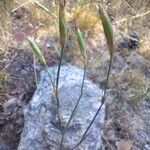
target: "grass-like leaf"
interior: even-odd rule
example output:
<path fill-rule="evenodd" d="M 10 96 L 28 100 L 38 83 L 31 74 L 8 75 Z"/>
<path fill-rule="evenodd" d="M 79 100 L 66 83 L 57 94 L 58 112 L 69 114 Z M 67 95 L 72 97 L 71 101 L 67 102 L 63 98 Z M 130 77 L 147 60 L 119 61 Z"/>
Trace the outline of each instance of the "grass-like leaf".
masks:
<path fill-rule="evenodd" d="M 104 10 L 103 7 L 102 9 L 100 5 L 99 7 L 99 11 L 100 17 L 102 21 L 103 29 L 104 29 L 105 37 L 106 37 L 109 50 L 110 57 L 112 58 L 114 53 L 114 43 L 113 30 L 112 26 L 110 22 L 110 20 L 107 14 Z"/>
<path fill-rule="evenodd" d="M 72 149 L 73 150 L 77 148 L 86 138 L 88 136 L 88 132 L 96 118 L 100 111 L 106 100 L 106 95 L 108 83 L 109 78 L 110 74 L 110 72 L 112 64 L 113 57 L 114 51 L 113 33 L 112 25 L 111 24 L 109 20 L 109 18 L 104 10 L 100 7 L 99 8 L 99 12 L 102 22 L 104 30 L 105 36 L 106 37 L 109 50 L 110 55 L 110 59 L 108 71 L 106 79 L 106 85 L 104 89 L 104 93 L 101 99 L 101 104 L 100 104 L 98 109 L 95 114 L 87 128 L 83 134 L 80 140 Z M 84 46 L 82 45 L 81 49 L 84 50 L 83 48 Z M 83 53 L 85 51 L 81 52 Z M 80 42 L 82 43 L 81 40 Z"/>
<path fill-rule="evenodd" d="M 47 64 L 45 59 L 41 51 L 37 45 L 36 44 L 34 40 L 35 39 L 29 38 L 28 37 L 28 41 L 30 45 L 31 46 L 33 51 L 36 55 L 40 61 L 43 66 L 46 67 L 47 67 Z"/>
<path fill-rule="evenodd" d="M 79 28 L 77 30 L 77 39 L 78 43 L 81 53 L 85 60 L 87 59 L 87 51 L 86 53 L 87 49 L 86 51 L 87 47 L 86 49 L 86 44 L 84 40 L 83 36 Z"/>

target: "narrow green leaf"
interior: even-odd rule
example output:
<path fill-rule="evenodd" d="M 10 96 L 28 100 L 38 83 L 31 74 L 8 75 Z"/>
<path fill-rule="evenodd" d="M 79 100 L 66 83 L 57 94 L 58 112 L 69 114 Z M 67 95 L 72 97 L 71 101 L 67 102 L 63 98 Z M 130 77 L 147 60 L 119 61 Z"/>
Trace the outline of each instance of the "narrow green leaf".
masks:
<path fill-rule="evenodd" d="M 81 53 L 85 60 L 86 58 L 87 60 L 86 48 L 87 50 L 86 46 L 86 43 L 85 42 L 82 34 L 79 28 L 77 28 L 77 40 Z"/>
<path fill-rule="evenodd" d="M 37 56 L 41 63 L 44 67 L 47 67 L 47 64 L 45 59 L 41 51 L 38 46 L 37 46 L 35 42 L 32 38 L 28 38 L 28 41 L 33 51 Z"/>
<path fill-rule="evenodd" d="M 103 29 L 104 29 L 105 37 L 106 37 L 109 50 L 110 57 L 112 58 L 114 53 L 114 43 L 113 30 L 112 26 L 110 22 L 110 20 L 107 14 L 104 10 L 104 9 L 101 8 L 101 6 L 99 6 L 99 11 L 100 17 L 102 21 Z"/>

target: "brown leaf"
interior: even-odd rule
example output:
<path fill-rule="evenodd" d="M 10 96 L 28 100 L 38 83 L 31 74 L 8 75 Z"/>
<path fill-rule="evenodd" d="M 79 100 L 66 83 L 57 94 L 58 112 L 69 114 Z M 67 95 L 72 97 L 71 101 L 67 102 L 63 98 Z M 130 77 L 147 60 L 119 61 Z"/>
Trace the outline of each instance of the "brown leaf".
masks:
<path fill-rule="evenodd" d="M 132 140 L 128 140 L 122 139 L 124 140 L 117 141 L 115 145 L 117 146 L 117 150 L 131 150 L 133 143 L 133 141 Z"/>

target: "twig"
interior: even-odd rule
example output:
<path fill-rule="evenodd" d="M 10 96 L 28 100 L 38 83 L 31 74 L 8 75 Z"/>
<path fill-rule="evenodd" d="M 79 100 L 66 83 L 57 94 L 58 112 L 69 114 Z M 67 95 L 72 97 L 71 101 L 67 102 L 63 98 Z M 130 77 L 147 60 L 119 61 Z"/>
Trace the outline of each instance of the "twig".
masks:
<path fill-rule="evenodd" d="M 54 80 L 53 80 L 51 75 L 49 71 L 48 72 L 48 67 L 46 67 L 45 70 L 49 76 L 51 84 L 52 84 L 53 90 L 55 94 L 55 84 Z"/>
<path fill-rule="evenodd" d="M 134 19 L 148 15 L 150 12 L 150 11 L 147 11 L 147 12 L 140 14 L 134 15 L 136 16 L 128 17 L 124 18 L 120 20 L 114 22 L 113 24 L 116 24 L 127 21 L 129 19 Z"/>
<path fill-rule="evenodd" d="M 59 110 L 60 105 L 59 102 L 59 91 L 58 87 L 59 89 L 59 84 L 60 72 L 63 58 L 64 51 L 64 47 L 66 46 L 62 47 L 62 48 L 60 56 L 60 60 L 59 61 L 57 74 L 56 83 L 55 94 L 57 102 L 58 112 L 58 116 L 59 124 L 61 129 L 62 137 L 63 139 L 63 130 L 62 126 L 61 121 Z M 62 144 L 60 144 L 60 150 L 62 149 Z"/>
<path fill-rule="evenodd" d="M 15 11 L 23 6 L 25 6 L 27 4 L 31 3 L 33 1 L 31 0 L 27 2 L 20 5 L 11 11 L 12 13 L 15 12 Z"/>
<path fill-rule="evenodd" d="M 114 149 L 110 144 L 109 142 L 104 135 L 102 136 L 105 141 L 106 142 L 110 149 L 110 150 L 114 150 Z"/>
<path fill-rule="evenodd" d="M 126 0 L 123 0 L 130 9 L 134 12 L 135 12 L 135 11 Z"/>

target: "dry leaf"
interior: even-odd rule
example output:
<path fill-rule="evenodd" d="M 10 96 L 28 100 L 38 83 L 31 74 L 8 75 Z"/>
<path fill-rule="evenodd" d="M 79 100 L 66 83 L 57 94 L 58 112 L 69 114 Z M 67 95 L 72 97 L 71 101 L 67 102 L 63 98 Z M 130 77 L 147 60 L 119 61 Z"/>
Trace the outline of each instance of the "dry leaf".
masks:
<path fill-rule="evenodd" d="M 133 141 L 131 140 L 123 140 L 125 139 L 118 141 L 116 142 L 117 150 L 131 150 L 133 143 Z"/>

